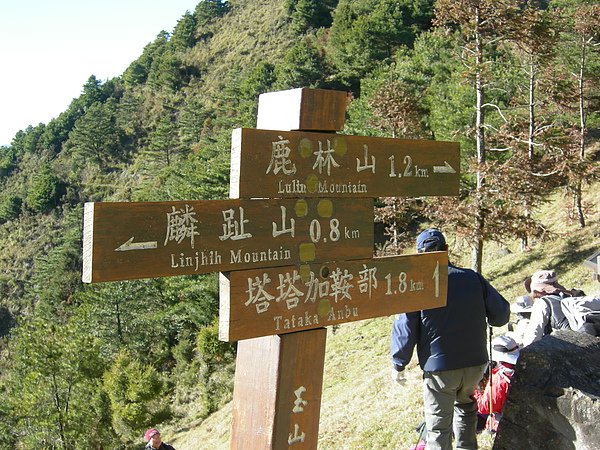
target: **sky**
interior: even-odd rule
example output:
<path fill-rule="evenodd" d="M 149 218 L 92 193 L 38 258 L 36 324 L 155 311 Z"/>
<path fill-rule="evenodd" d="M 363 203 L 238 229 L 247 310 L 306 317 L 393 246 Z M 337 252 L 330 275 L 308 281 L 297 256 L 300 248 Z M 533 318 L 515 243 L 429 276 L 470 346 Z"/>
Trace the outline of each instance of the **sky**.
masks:
<path fill-rule="evenodd" d="M 80 96 L 83 85 L 92 74 L 102 82 L 121 75 L 132 61 L 138 58 L 147 44 L 154 40 L 161 30 L 172 32 L 179 19 L 188 11 L 193 12 L 198 0 L 3 0 L 0 4 L 0 145 L 9 145 L 16 133 L 30 125 L 46 124 L 66 109 L 73 99 Z"/>

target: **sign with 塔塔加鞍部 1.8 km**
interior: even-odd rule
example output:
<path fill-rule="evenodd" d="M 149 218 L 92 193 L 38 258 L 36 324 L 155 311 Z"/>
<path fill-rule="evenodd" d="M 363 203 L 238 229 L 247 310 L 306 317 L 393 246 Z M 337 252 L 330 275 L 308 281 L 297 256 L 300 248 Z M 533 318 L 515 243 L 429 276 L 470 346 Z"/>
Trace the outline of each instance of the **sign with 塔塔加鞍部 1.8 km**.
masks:
<path fill-rule="evenodd" d="M 230 182 L 230 198 L 344 197 L 396 197 L 443 196 L 458 195 L 460 172 L 460 152 L 458 143 L 426 140 L 411 140 L 366 136 L 355 136 L 327 133 L 249 129 L 244 128 L 233 130 L 232 139 Z"/>
<path fill-rule="evenodd" d="M 373 199 L 308 198 L 304 199 L 221 200 L 118 203 L 114 202 L 86 203 L 84 209 L 83 255 L 83 282 L 98 282 L 240 270 L 261 267 L 269 267 L 371 257 L 373 252 Z"/>
<path fill-rule="evenodd" d="M 234 341 L 264 336 L 288 333 L 417 310 L 441 307 L 446 305 L 448 259 L 446 252 L 432 252 L 419 254 L 317 264 L 236 271 L 220 275 L 220 291 L 219 338 L 225 341 Z"/>

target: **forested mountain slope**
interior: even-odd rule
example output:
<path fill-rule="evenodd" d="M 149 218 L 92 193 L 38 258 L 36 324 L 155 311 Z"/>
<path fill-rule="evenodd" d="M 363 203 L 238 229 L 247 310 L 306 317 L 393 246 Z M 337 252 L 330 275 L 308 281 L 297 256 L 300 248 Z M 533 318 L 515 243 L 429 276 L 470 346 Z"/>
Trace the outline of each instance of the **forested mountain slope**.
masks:
<path fill-rule="evenodd" d="M 374 449 L 403 450 L 416 444 L 418 436 L 414 429 L 422 422 L 422 373 L 415 354 L 407 370 L 407 384 L 399 387 L 390 379 L 390 360 L 389 351 L 392 317 L 374 319 L 344 324 L 336 329 L 328 328 L 319 434 L 319 450 L 350 449 Z M 525 252 L 520 252 L 518 240 L 508 241 L 501 245 L 489 244 L 484 256 L 484 274 L 511 303 L 524 293 L 523 280 L 541 268 L 553 268 L 559 273 L 559 281 L 566 287 L 578 287 L 588 294 L 600 293 L 600 283 L 594 281 L 589 270 L 581 262 L 600 249 L 600 183 L 595 183 L 585 195 L 585 200 L 597 206 L 589 214 L 589 227 L 580 229 L 576 220 L 565 220 L 563 193 L 558 192 L 548 197 L 548 203 L 538 209 L 537 214 L 546 218 L 548 235 Z M 165 430 L 171 442 L 178 450 L 206 449 L 221 450 L 228 449 L 232 411 L 229 403 L 206 419 L 180 423 Z M 464 241 L 453 236 L 449 242 L 449 258 L 457 265 L 468 266 L 469 258 Z M 482 432 L 478 437 L 479 447 L 483 450 L 492 449 L 493 436 Z M 492 329 L 495 336 L 509 331 L 504 327 Z"/>
<path fill-rule="evenodd" d="M 492 261 L 485 258 L 484 243 L 492 248 L 500 241 L 525 258 L 542 253 L 548 242 L 582 257 L 597 240 L 598 216 L 598 47 L 598 2 L 580 0 L 478 2 L 479 17 L 470 2 L 443 0 L 205 0 L 183 15 L 171 32 L 157 30 L 157 36 L 119 78 L 99 80 L 92 74 L 68 108 L 50 123 L 29 126 L 17 134 L 9 147 L 0 147 L 0 394 L 0 438 L 4 445 L 22 448 L 106 449 L 136 448 L 147 425 L 164 424 L 173 429 L 202 421 L 230 400 L 235 346 L 217 340 L 218 289 L 215 274 L 85 285 L 81 283 L 83 203 L 91 201 L 141 201 L 227 198 L 230 136 L 235 127 L 254 127 L 259 93 L 305 86 L 341 90 L 351 93 L 345 133 L 460 141 L 462 159 L 461 193 L 458 198 L 378 199 L 376 216 L 390 238 L 379 254 L 411 250 L 413 231 L 424 223 L 437 224 L 449 232 L 466 264 L 488 273 Z M 564 196 L 561 202 L 554 199 L 552 214 L 539 214 L 552 196 Z M 548 262 L 569 269 L 577 262 L 556 257 Z M 509 268 L 522 276 L 520 261 Z M 572 237 L 559 232 L 573 226 Z"/>

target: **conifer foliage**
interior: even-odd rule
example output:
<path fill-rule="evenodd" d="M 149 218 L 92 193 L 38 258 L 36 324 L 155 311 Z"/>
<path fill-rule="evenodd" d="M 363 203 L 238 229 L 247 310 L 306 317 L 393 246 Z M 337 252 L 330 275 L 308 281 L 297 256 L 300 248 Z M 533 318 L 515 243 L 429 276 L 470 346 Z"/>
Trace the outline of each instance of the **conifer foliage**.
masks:
<path fill-rule="evenodd" d="M 352 95 L 344 133 L 458 141 L 461 145 L 461 185 L 459 198 L 411 199 L 386 198 L 377 200 L 376 217 L 387 238 L 380 253 L 394 253 L 406 249 L 410 230 L 423 220 L 442 226 L 473 247 L 472 266 L 480 271 L 483 245 L 491 239 L 520 239 L 524 249 L 543 237 L 546 226 L 534 213 L 550 192 L 562 187 L 570 196 L 566 215 L 584 228 L 590 207 L 580 200 L 590 181 L 598 179 L 600 34 L 598 2 L 583 0 L 270 0 L 200 0 L 193 11 L 184 11 L 171 32 L 160 31 L 119 78 L 100 80 L 92 74 L 67 109 L 47 124 L 30 125 L 16 134 L 10 146 L 0 147 L 0 422 L 0 442 L 12 448 L 101 449 L 136 448 L 146 426 L 201 420 L 230 400 L 236 346 L 218 341 L 218 288 L 215 274 L 88 285 L 81 284 L 81 220 L 84 201 L 140 201 L 227 198 L 231 130 L 255 125 L 258 95 L 265 92 L 302 86 L 346 90 Z"/>

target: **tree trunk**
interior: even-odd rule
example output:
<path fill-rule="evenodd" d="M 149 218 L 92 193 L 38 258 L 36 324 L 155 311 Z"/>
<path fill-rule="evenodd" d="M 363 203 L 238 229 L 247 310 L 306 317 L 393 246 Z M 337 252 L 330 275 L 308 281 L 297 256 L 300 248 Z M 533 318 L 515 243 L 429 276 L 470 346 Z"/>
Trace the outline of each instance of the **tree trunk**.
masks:
<path fill-rule="evenodd" d="M 585 142 L 586 122 L 586 118 L 584 100 L 584 87 L 585 75 L 586 53 L 586 42 L 584 38 L 581 47 L 580 58 L 580 62 L 578 82 L 579 111 L 580 121 L 580 133 L 579 152 L 581 161 L 585 158 Z"/>
<path fill-rule="evenodd" d="M 584 75 L 586 59 L 586 42 L 585 38 L 582 38 L 580 57 L 580 62 L 578 82 L 579 111 L 580 121 L 580 130 L 579 153 L 580 160 L 583 161 L 585 157 L 586 118 L 584 100 Z M 581 180 L 578 178 L 574 191 L 574 202 L 579 222 L 580 228 L 585 228 L 586 224 L 582 206 L 582 195 Z"/>
<path fill-rule="evenodd" d="M 534 151 L 534 142 L 535 120 L 535 85 L 536 71 L 535 64 L 533 61 L 533 55 L 532 57 L 532 61 L 530 61 L 529 80 L 529 121 L 528 144 L 528 158 L 530 162 L 533 161 Z"/>
<path fill-rule="evenodd" d="M 581 180 L 577 180 L 576 185 L 574 189 L 574 206 L 576 210 L 578 217 L 580 228 L 585 228 L 586 226 L 585 218 L 583 213 L 582 196 L 582 184 Z"/>
<path fill-rule="evenodd" d="M 120 344 L 124 345 L 124 339 L 122 329 L 121 319 L 120 306 L 120 301 L 118 298 L 116 301 L 116 306 L 117 326 L 117 331 Z"/>
<path fill-rule="evenodd" d="M 532 55 L 529 67 L 529 102 L 528 106 L 529 112 L 528 148 L 528 162 L 531 170 L 534 154 L 534 134 L 536 125 L 535 106 L 535 89 L 536 69 L 533 57 Z M 528 244 L 528 236 L 526 233 L 521 239 L 521 251 L 526 251 Z M 526 218 L 530 218 L 530 205 L 526 198 L 524 205 L 524 214 Z"/>
<path fill-rule="evenodd" d="M 477 163 L 477 179 L 476 196 L 475 227 L 474 240 L 472 248 L 471 269 L 481 273 L 483 246 L 483 232 L 485 224 L 485 220 L 482 201 L 482 188 L 485 181 L 482 171 L 482 166 L 485 162 L 486 158 L 485 147 L 485 133 L 484 126 L 485 120 L 483 104 L 484 104 L 484 84 L 482 79 L 483 53 L 482 37 L 479 28 L 481 21 L 481 12 L 479 8 L 476 8 L 475 27 L 476 62 L 475 66 L 476 102 L 476 122 L 475 126 L 476 134 Z"/>
<path fill-rule="evenodd" d="M 58 384 L 55 372 L 52 375 L 52 385 L 54 401 L 54 405 L 57 413 L 57 427 L 61 442 L 61 446 L 65 449 L 68 448 L 65 430 L 64 417 L 63 418 L 62 408 L 59 391 Z"/>
<path fill-rule="evenodd" d="M 476 223 L 475 235 L 473 243 L 471 259 L 471 268 L 479 273 L 481 272 L 482 265 L 483 245 L 483 230 L 485 221 L 485 217 L 481 209 L 480 211 L 475 219 Z"/>

